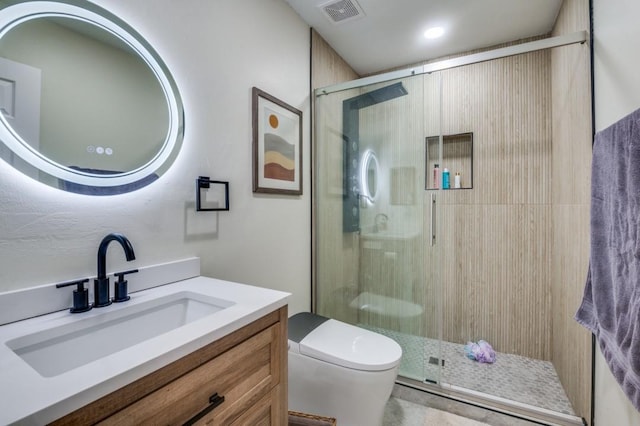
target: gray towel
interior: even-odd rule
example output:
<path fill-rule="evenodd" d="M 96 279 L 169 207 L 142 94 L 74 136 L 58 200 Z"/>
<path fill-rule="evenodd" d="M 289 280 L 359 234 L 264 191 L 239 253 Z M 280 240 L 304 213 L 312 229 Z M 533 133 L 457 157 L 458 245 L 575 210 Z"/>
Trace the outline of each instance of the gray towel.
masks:
<path fill-rule="evenodd" d="M 635 407 L 640 411 L 640 110 L 637 110 L 613 125 L 596 134 L 593 149 L 591 193 L 591 230 L 590 263 L 583 300 L 575 316 L 576 320 L 590 330 L 595 335 L 601 350 L 614 376 Z"/>

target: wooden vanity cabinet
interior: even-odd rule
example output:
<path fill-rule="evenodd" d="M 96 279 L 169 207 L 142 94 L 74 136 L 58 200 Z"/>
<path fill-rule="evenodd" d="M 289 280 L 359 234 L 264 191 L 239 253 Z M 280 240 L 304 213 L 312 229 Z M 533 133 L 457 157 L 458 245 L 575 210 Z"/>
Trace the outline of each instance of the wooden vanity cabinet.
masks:
<path fill-rule="evenodd" d="M 98 424 L 103 425 L 181 425 L 185 424 L 202 425 L 287 425 L 287 308 L 286 306 L 172 363 L 52 423 L 58 425 Z"/>

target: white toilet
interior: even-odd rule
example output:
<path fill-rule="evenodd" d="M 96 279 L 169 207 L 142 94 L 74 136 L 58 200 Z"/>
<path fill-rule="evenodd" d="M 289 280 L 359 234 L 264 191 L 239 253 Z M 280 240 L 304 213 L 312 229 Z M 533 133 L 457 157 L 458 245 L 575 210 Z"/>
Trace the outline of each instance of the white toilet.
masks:
<path fill-rule="evenodd" d="M 338 426 L 378 426 L 382 424 L 385 405 L 391 393 L 398 371 L 402 351 L 400 346 L 393 340 L 385 336 L 335 320 L 310 313 L 299 313 L 289 318 L 288 325 L 289 346 L 288 357 L 288 394 L 289 410 L 322 416 L 336 418 Z"/>

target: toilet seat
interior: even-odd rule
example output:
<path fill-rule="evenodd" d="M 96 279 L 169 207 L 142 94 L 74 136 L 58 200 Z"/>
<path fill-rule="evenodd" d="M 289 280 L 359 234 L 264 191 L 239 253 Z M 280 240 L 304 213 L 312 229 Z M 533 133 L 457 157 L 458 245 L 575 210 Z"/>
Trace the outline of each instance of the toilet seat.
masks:
<path fill-rule="evenodd" d="M 401 347 L 393 340 L 385 336 L 339 321 L 328 319 L 311 331 L 300 342 L 289 341 L 290 349 L 303 355 L 347 368 L 364 371 L 378 371 L 387 370 L 395 367 L 399 364 L 402 353 Z"/>

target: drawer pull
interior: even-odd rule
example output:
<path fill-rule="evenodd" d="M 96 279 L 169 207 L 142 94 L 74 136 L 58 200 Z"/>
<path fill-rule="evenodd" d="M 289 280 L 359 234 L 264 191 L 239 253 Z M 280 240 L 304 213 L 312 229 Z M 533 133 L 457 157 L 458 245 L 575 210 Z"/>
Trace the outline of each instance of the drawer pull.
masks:
<path fill-rule="evenodd" d="M 184 424 L 184 426 L 190 426 L 194 424 L 206 415 L 225 401 L 225 396 L 219 396 L 217 392 L 209 398 L 210 405 L 208 406 Z"/>

